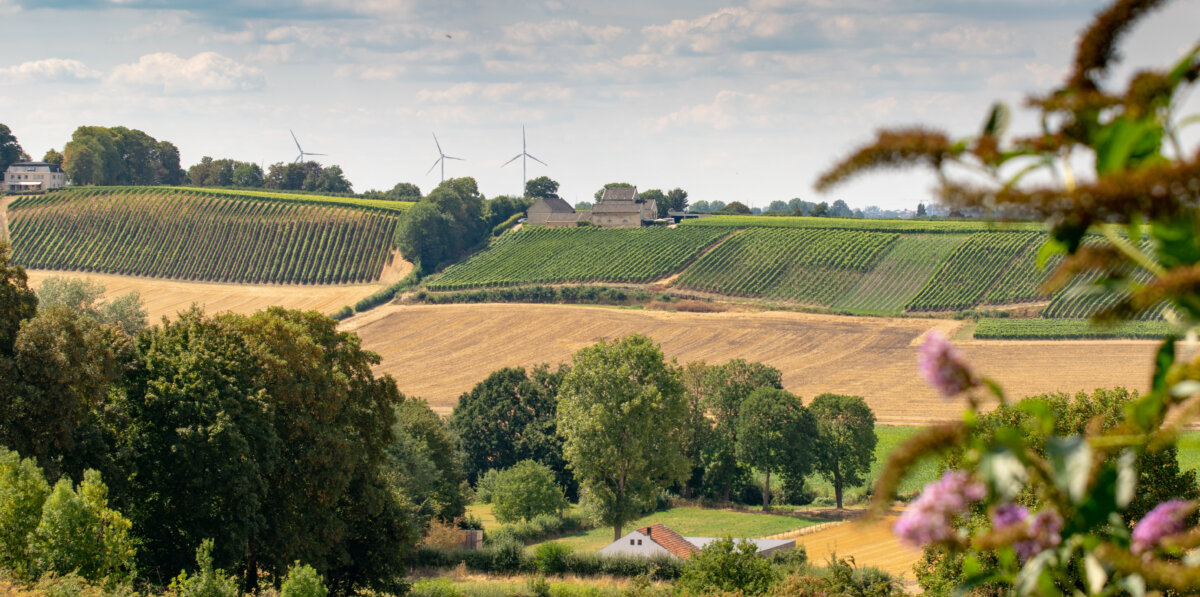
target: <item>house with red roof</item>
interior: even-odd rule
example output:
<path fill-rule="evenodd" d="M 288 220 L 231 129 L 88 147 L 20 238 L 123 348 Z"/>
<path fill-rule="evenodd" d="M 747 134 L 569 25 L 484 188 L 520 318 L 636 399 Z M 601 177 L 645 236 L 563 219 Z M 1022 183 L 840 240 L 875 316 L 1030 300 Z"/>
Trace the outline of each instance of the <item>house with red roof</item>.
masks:
<path fill-rule="evenodd" d="M 718 539 L 714 537 L 684 537 L 662 524 L 655 524 L 635 529 L 597 552 L 602 555 L 634 555 L 648 557 L 666 555 L 687 559 L 707 545 Z M 748 540 L 756 545 L 760 555 L 793 549 L 796 541 L 789 539 L 752 539 L 734 539 L 737 541 Z"/>

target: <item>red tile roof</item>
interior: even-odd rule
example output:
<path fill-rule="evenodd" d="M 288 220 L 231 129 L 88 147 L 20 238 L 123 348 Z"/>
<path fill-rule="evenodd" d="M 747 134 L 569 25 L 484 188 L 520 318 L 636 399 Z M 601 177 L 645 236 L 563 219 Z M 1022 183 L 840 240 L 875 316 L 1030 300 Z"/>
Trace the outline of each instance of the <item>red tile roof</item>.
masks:
<path fill-rule="evenodd" d="M 674 531 L 660 523 L 636 529 L 641 533 L 645 535 L 672 554 L 685 560 L 699 551 L 696 547 Z"/>

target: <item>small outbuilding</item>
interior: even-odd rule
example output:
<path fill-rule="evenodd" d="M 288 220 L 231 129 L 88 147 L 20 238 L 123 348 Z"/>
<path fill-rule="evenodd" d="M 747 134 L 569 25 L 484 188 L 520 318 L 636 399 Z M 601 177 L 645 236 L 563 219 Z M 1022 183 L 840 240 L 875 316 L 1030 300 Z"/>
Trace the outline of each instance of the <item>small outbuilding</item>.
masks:
<path fill-rule="evenodd" d="M 526 210 L 527 219 L 525 224 L 532 225 L 553 227 L 576 226 L 580 220 L 587 220 L 588 212 L 578 212 L 564 200 L 558 197 L 542 198 L 537 201 Z"/>
<path fill-rule="evenodd" d="M 636 529 L 597 552 L 602 555 L 634 555 L 646 557 L 661 555 L 669 555 L 683 559 L 687 559 L 718 538 L 712 537 L 684 537 L 662 524 L 656 524 Z M 776 552 L 789 550 L 795 548 L 795 541 L 790 539 L 745 539 L 757 545 L 759 555 L 765 555 Z"/>

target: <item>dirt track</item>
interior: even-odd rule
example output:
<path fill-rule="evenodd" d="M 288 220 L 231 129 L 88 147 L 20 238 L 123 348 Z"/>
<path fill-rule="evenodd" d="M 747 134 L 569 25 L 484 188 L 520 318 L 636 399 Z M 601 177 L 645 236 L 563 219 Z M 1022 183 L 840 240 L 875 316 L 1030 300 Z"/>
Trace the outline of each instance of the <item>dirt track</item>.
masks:
<path fill-rule="evenodd" d="M 284 307 L 318 311 L 330 314 L 365 297 L 402 278 L 413 266 L 395 254 L 391 265 L 385 267 L 381 282 L 353 285 L 247 285 L 181 281 L 75 272 L 28 270 L 30 286 L 36 289 L 46 277 L 65 276 L 88 278 L 105 285 L 107 297 L 123 295 L 135 290 L 140 293 L 151 322 L 156 322 L 163 316 L 172 316 L 196 303 L 210 312 L 232 311 L 245 314 L 276 305 Z"/>
<path fill-rule="evenodd" d="M 962 323 L 948 320 L 864 318 L 777 312 L 737 313 L 686 313 L 553 305 L 486 304 L 482 305 L 410 306 L 388 305 L 348 320 L 342 327 L 358 331 L 366 347 L 383 355 L 379 370 L 394 375 L 405 394 L 426 398 L 437 411 L 449 412 L 460 394 L 500 367 L 565 362 L 578 349 L 600 340 L 637 332 L 648 335 L 661 344 L 666 354 L 681 361 L 704 360 L 714 364 L 738 357 L 771 364 L 783 370 L 784 385 L 807 401 L 823 391 L 865 396 L 881 423 L 916 424 L 958 418 L 962 404 L 944 402 L 923 383 L 916 370 L 917 345 L 922 334 L 933 327 L 952 334 Z M 1013 397 L 1052 391 L 1073 391 L 1118 385 L 1144 389 L 1154 344 L 1150 341 L 972 341 L 959 344 L 980 373 L 998 380 Z"/>

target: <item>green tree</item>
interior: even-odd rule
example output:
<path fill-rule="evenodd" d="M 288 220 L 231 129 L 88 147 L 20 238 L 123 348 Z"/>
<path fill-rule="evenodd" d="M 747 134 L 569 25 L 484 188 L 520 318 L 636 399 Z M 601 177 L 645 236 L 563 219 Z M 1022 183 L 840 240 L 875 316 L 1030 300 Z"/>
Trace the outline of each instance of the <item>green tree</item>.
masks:
<path fill-rule="evenodd" d="M 473 485 L 488 470 L 508 468 L 523 460 L 533 460 L 554 469 L 559 484 L 567 488 L 568 495 L 575 493 L 573 476 L 567 469 L 562 450 L 562 438 L 558 435 L 556 418 L 559 387 L 568 368 L 562 366 L 555 372 L 543 363 L 528 372 L 523 368 L 507 368 L 495 371 L 469 391 L 461 395 L 448 423 L 463 457 L 466 477 Z"/>
<path fill-rule="evenodd" d="M 496 518 L 505 523 L 521 520 L 530 520 L 539 515 L 559 514 L 569 506 L 564 496 L 563 491 L 555 479 L 554 472 L 543 464 L 529 460 L 524 460 L 509 468 L 499 472 L 494 482 L 490 496 Z"/>
<path fill-rule="evenodd" d="M 476 181 L 471 177 L 447 179 L 440 184 L 425 199 L 406 212 L 397 230 L 397 245 L 408 260 L 419 262 L 425 271 L 433 271 L 444 261 L 461 256 L 489 235 L 490 227 L 484 217 L 486 208 L 484 196 L 478 192 Z M 433 206 L 431 210 L 423 205 Z"/>
<path fill-rule="evenodd" d="M 812 469 L 814 456 L 812 447 L 817 435 L 817 426 L 813 415 L 803 405 L 800 398 L 784 390 L 764 386 L 753 391 L 740 405 L 736 426 L 737 433 L 736 454 L 740 461 L 753 467 L 764 474 L 763 511 L 770 511 L 770 481 L 772 472 L 790 472 L 790 478 L 802 480 Z"/>
<path fill-rule="evenodd" d="M 304 565 L 297 561 L 288 571 L 280 588 L 280 597 L 326 597 L 328 592 L 319 573 L 312 566 Z"/>
<path fill-rule="evenodd" d="M 743 539 L 735 544 L 733 539 L 727 536 L 710 543 L 686 561 L 678 585 L 686 594 L 699 595 L 713 593 L 752 595 L 763 595 L 780 579 L 769 561 L 758 555 L 756 545 L 751 541 Z"/>
<path fill-rule="evenodd" d="M 688 199 L 688 193 L 682 189 L 677 187 L 667 193 L 667 197 L 669 205 L 669 209 L 676 211 L 686 211 L 689 204 Z"/>
<path fill-rule="evenodd" d="M 546 176 L 541 176 L 525 182 L 525 196 L 533 199 L 550 198 L 558 198 L 557 191 L 559 187 L 559 183 Z"/>
<path fill-rule="evenodd" d="M 28 539 L 40 522 L 44 502 L 50 493 L 50 487 L 41 470 L 31 458 L 23 458 L 16 452 L 0 447 L 0 569 L 10 571 L 20 578 L 32 579 L 35 575 L 28 550 Z"/>
<path fill-rule="evenodd" d="M 37 291 L 40 309 L 56 306 L 65 307 L 81 315 L 87 316 L 104 325 L 116 325 L 131 336 L 135 335 L 147 326 L 146 314 L 141 301 L 140 294 L 136 291 L 109 301 L 100 300 L 106 290 L 103 285 L 92 280 L 63 276 L 52 276 L 45 279 Z"/>
<path fill-rule="evenodd" d="M 47 150 L 42 159 L 43 162 L 49 163 L 62 166 L 61 165 L 64 159 L 63 154 L 52 148 Z"/>
<path fill-rule="evenodd" d="M 451 252 L 451 243 L 449 239 L 451 227 L 447 217 L 442 214 L 434 204 L 422 201 L 414 205 L 404 213 L 397 226 L 395 244 L 406 259 L 421 266 L 427 272 L 435 271 L 437 265 L 447 259 Z"/>
<path fill-rule="evenodd" d="M 400 182 L 387 191 L 370 190 L 363 193 L 364 198 L 398 201 L 407 201 L 416 202 L 422 200 L 422 194 L 419 187 L 414 184 L 406 182 Z"/>
<path fill-rule="evenodd" d="M 15 136 L 7 125 L 0 123 L 0 173 L 3 173 L 12 163 L 21 161 L 21 157 L 24 152 Z"/>
<path fill-rule="evenodd" d="M 264 176 L 263 172 L 258 164 L 243 162 L 239 162 L 233 167 L 231 184 L 236 187 L 251 188 L 263 187 Z"/>
<path fill-rule="evenodd" d="M 705 388 L 710 368 L 704 361 L 694 361 L 686 364 L 680 371 L 680 378 L 685 390 L 687 401 L 687 418 L 681 436 L 683 444 L 683 453 L 691 465 L 691 474 L 682 487 L 682 495 L 686 498 L 691 498 L 702 487 L 705 471 L 703 454 L 712 436 L 712 422 L 708 416 Z"/>
<path fill-rule="evenodd" d="M 37 527 L 29 536 L 29 553 L 35 568 L 40 574 L 53 573 L 60 575 L 75 573 L 90 581 L 122 581 L 132 578 L 136 551 L 130 533 L 130 522 L 118 512 L 108 507 L 108 490 L 96 471 L 88 470 L 77 489 L 73 489 L 70 479 L 65 477 L 59 480 L 43 503 L 41 517 Z"/>
<path fill-rule="evenodd" d="M 714 422 L 712 433 L 702 452 L 705 465 L 705 485 L 712 491 L 718 491 L 723 501 L 728 502 L 733 486 L 746 482 L 749 471 L 737 456 L 737 421 L 742 403 L 754 390 L 766 387 L 782 389 L 782 374 L 778 369 L 764 364 L 735 359 L 725 364 L 710 368 L 699 391 L 703 393 L 703 403 Z"/>
<path fill-rule="evenodd" d="M 646 336 L 633 335 L 610 342 L 603 341 L 574 354 L 571 370 L 563 380 L 559 396 L 558 429 L 564 438 L 564 454 L 580 484 L 585 499 L 603 522 L 613 525 L 614 539 L 620 538 L 624 523 L 640 513 L 659 491 L 686 478 L 688 469 L 679 434 L 687 416 L 687 401 L 675 367 L 665 362 L 661 350 Z"/>
<path fill-rule="evenodd" d="M 923 217 L 927 215 L 927 211 L 925 206 L 923 202 L 919 203 L 915 214 L 919 217 Z"/>
<path fill-rule="evenodd" d="M 595 202 L 600 202 L 603 196 L 604 190 L 608 188 L 632 188 L 634 185 L 624 182 L 613 182 L 605 185 L 593 194 Z"/>
<path fill-rule="evenodd" d="M 322 169 L 319 175 L 315 186 L 312 190 L 329 193 L 353 193 L 352 184 L 345 178 L 343 170 L 337 165 L 332 165 Z"/>
<path fill-rule="evenodd" d="M 639 199 L 649 201 L 654 199 L 657 209 L 657 217 L 661 218 L 666 217 L 667 212 L 670 208 L 670 205 L 665 194 L 659 189 L 649 189 L 639 193 Z"/>
<path fill-rule="evenodd" d="M 861 397 L 826 393 L 815 397 L 809 407 L 810 412 L 816 417 L 818 434 L 816 470 L 834 486 L 837 508 L 843 508 L 843 488 L 861 485 L 873 461 L 877 440 L 874 413 Z"/>
<path fill-rule="evenodd" d="M 432 411 L 424 400 L 406 399 L 394 408 L 396 421 L 392 429 L 394 443 L 388 447 L 388 469 L 396 474 L 397 484 L 414 504 L 423 523 L 434 517 L 449 521 L 465 513 L 468 489 L 460 456 L 440 417 Z"/>
<path fill-rule="evenodd" d="M 725 205 L 718 210 L 714 210 L 714 212 L 724 215 L 750 215 L 754 211 L 744 204 L 738 201 L 734 201 L 726 205 Z M 709 205 L 714 205 L 718 202 L 712 202 L 714 203 Z"/>
<path fill-rule="evenodd" d="M 11 357 L 21 322 L 36 315 L 37 309 L 37 294 L 28 287 L 28 277 L 23 267 L 11 265 L 8 241 L 0 240 L 0 359 Z"/>
<path fill-rule="evenodd" d="M 811 211 L 809 215 L 813 217 L 829 217 L 829 205 L 825 202 L 821 202 L 814 207 Z"/>
<path fill-rule="evenodd" d="M 237 580 L 235 576 L 226 574 L 223 569 L 215 568 L 212 554 L 214 542 L 210 539 L 204 539 L 195 552 L 196 571 L 195 575 L 188 575 L 186 571 L 181 571 L 177 576 L 173 578 L 168 588 L 171 594 L 181 597 L 238 597 L 239 593 Z"/>

